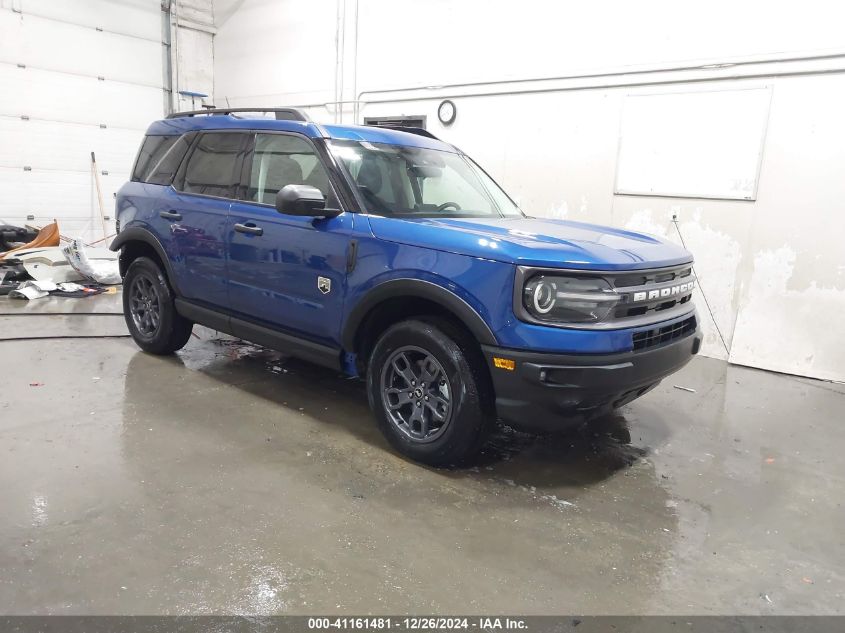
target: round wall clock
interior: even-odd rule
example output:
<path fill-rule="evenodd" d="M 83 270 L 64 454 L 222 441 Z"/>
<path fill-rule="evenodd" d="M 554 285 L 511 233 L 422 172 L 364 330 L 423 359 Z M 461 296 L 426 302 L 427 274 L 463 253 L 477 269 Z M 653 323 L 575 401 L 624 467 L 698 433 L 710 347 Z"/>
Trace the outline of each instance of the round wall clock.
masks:
<path fill-rule="evenodd" d="M 454 122 L 457 113 L 455 104 L 450 100 L 444 100 L 439 104 L 437 112 L 438 118 L 443 125 L 450 125 Z"/>

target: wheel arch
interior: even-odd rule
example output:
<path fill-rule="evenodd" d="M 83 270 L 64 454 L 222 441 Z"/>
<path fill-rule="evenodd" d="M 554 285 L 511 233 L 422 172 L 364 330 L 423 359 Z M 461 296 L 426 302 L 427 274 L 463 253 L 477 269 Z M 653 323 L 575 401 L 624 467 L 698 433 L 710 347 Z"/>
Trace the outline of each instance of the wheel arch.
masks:
<path fill-rule="evenodd" d="M 127 269 L 131 262 L 138 257 L 154 255 L 154 259 L 158 260 L 163 267 L 168 281 L 175 292 L 180 294 L 170 261 L 166 252 L 157 237 L 147 230 L 139 227 L 127 227 L 120 232 L 108 248 L 113 251 L 121 251 L 119 259 L 119 266 L 121 277 L 125 275 Z"/>
<path fill-rule="evenodd" d="M 449 317 L 470 334 L 481 345 L 496 345 L 497 341 L 491 329 L 475 309 L 455 293 L 435 283 L 423 280 L 403 278 L 382 282 L 370 290 L 350 311 L 342 329 L 341 340 L 344 349 L 358 354 L 359 363 L 366 363 L 367 358 L 361 358 L 361 351 L 365 352 L 371 345 L 383 321 L 391 322 L 397 318 L 428 315 Z"/>

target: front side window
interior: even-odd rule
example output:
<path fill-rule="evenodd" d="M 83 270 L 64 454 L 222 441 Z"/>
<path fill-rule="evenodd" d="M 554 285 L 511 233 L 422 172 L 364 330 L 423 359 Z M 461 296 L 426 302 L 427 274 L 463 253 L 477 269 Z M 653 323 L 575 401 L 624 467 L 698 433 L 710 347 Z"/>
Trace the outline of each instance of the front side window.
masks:
<path fill-rule="evenodd" d="M 489 176 L 468 158 L 453 152 L 413 147 L 355 141 L 331 141 L 330 147 L 335 156 L 344 164 L 370 213 L 381 215 L 450 217 L 489 217 L 522 216 L 521 211 Z"/>
<path fill-rule="evenodd" d="M 200 137 L 188 160 L 184 173 L 184 182 L 180 185 L 183 192 L 220 197 L 234 197 L 234 192 L 239 179 L 240 156 L 243 150 L 247 135 L 242 133 L 204 133 Z"/>
<path fill-rule="evenodd" d="M 273 206 L 277 192 L 287 185 L 293 184 L 315 186 L 327 198 L 329 193 L 328 176 L 313 147 L 306 140 L 293 136 L 281 134 L 257 134 L 251 167 L 249 185 L 245 195 L 247 200 Z"/>

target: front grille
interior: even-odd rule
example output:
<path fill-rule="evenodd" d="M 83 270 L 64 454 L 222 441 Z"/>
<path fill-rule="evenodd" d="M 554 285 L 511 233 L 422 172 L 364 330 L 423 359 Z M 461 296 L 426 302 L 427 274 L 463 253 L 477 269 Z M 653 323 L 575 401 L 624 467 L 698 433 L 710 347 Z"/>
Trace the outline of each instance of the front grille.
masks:
<path fill-rule="evenodd" d="M 637 273 L 624 273 L 613 277 L 612 281 L 614 288 L 629 288 L 635 286 L 646 286 L 688 278 L 692 273 L 692 266 L 688 264 L 672 269 L 662 269 Z"/>
<path fill-rule="evenodd" d="M 634 351 L 641 350 L 665 344 L 684 337 L 695 331 L 696 327 L 696 317 L 692 316 L 684 320 L 669 325 L 635 333 L 633 336 L 633 347 Z"/>
<path fill-rule="evenodd" d="M 691 300 L 692 296 L 691 293 L 676 299 L 658 300 L 635 306 L 623 305 L 619 307 L 615 310 L 614 315 L 617 319 L 644 315 L 654 312 L 659 312 L 673 308 L 684 304 Z"/>
<path fill-rule="evenodd" d="M 514 310 L 522 320 L 556 326 L 556 322 L 539 320 L 525 308 L 523 291 L 533 274 L 571 276 L 578 279 L 602 279 L 608 287 L 602 289 L 609 292 L 601 299 L 613 302 L 609 308 L 605 305 L 593 315 L 595 320 L 582 323 L 562 323 L 558 326 L 582 329 L 608 329 L 645 327 L 657 322 L 664 322 L 688 316 L 693 312 L 692 299 L 696 282 L 692 264 L 687 263 L 669 267 L 636 271 L 580 271 L 545 269 L 521 266 L 517 268 L 516 282 L 514 288 Z"/>
<path fill-rule="evenodd" d="M 614 318 L 618 320 L 646 315 L 660 312 L 681 306 L 691 300 L 694 280 L 690 264 L 670 269 L 663 269 L 638 273 L 624 273 L 608 279 L 616 290 L 624 294 L 625 300 L 614 310 Z M 639 295 L 646 296 L 646 300 L 634 300 Z M 660 296 L 649 297 L 653 293 Z"/>

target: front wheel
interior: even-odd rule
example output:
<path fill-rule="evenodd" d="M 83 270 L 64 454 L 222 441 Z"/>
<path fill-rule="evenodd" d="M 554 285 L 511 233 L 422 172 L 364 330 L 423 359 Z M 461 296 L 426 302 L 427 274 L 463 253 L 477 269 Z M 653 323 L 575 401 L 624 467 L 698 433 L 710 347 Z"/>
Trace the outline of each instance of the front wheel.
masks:
<path fill-rule="evenodd" d="M 145 351 L 161 355 L 170 354 L 183 347 L 189 339 L 192 331 L 192 323 L 177 313 L 174 302 L 174 295 L 159 265 L 154 260 L 147 257 L 139 257 L 130 264 L 123 281 L 123 302 L 125 319 L 130 333 L 138 346 Z"/>
<path fill-rule="evenodd" d="M 490 399 L 479 356 L 472 353 L 472 342 L 446 323 L 410 320 L 391 326 L 377 342 L 372 351 L 367 373 L 368 399 L 382 432 L 399 452 L 419 462 L 438 467 L 464 464 L 475 456 L 485 441 L 494 420 L 489 404 Z"/>

